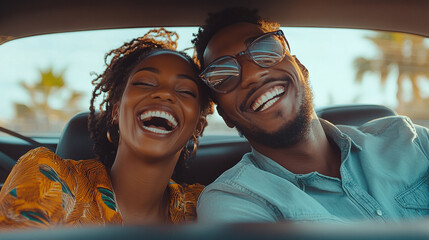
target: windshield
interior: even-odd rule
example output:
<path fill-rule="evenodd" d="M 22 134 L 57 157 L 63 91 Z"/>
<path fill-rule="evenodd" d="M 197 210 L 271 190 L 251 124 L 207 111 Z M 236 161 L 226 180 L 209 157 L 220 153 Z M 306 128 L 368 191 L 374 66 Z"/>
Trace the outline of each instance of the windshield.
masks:
<path fill-rule="evenodd" d="M 381 104 L 392 108 L 400 114 L 410 116 L 415 123 L 429 127 L 429 61 L 429 39 L 407 34 L 359 30 L 314 28 L 282 28 L 291 47 L 291 53 L 297 56 L 310 72 L 310 82 L 314 95 L 315 107 L 344 104 Z M 58 136 L 66 123 L 76 113 L 88 110 L 92 88 L 91 81 L 105 69 L 104 56 L 109 50 L 119 47 L 124 43 L 147 32 L 148 28 L 133 29 L 102 30 L 43 35 L 14 40 L 0 45 L 0 93 L 2 100 L 0 107 L 0 125 L 28 136 Z M 209 124 L 205 131 L 205 135 L 222 134 L 238 134 L 226 126 L 220 116 L 216 114 L 208 118 Z M 168 28 L 168 30 L 178 32 L 179 36 L 178 50 L 183 50 L 191 47 L 192 34 L 198 30 L 195 26 L 184 28 Z M 187 50 L 189 55 L 193 55 L 193 50 Z"/>

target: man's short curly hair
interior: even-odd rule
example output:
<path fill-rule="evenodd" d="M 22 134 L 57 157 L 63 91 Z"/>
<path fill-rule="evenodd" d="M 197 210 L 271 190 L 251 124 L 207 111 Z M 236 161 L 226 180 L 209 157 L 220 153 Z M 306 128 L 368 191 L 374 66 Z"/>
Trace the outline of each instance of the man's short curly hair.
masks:
<path fill-rule="evenodd" d="M 192 41 L 195 47 L 197 58 L 201 67 L 204 67 L 205 65 L 203 57 L 204 52 L 211 38 L 218 32 L 222 29 L 230 25 L 242 22 L 246 22 L 258 25 L 264 32 L 268 32 L 278 30 L 280 26 L 277 22 L 270 21 L 262 18 L 259 16 L 257 10 L 251 10 L 247 8 L 236 7 L 234 8 L 227 8 L 221 11 L 214 13 L 210 13 L 207 19 L 205 25 L 200 27 L 197 34 L 193 34 L 195 38 Z"/>
<path fill-rule="evenodd" d="M 176 51 L 178 35 L 174 32 L 170 32 L 162 28 L 152 30 L 142 37 L 137 38 L 123 44 L 122 46 L 107 53 L 105 57 L 106 68 L 104 72 L 96 77 L 92 82 L 95 86 L 90 103 L 90 110 L 88 126 L 91 138 L 94 143 L 93 149 L 97 159 L 103 163 L 109 171 L 113 163 L 116 156 L 119 139 L 119 126 L 113 122 L 112 114 L 114 105 L 121 100 L 124 91 L 131 72 L 136 66 L 148 56 L 155 51 L 163 49 Z M 201 115 L 204 116 L 213 113 L 213 104 L 208 95 L 208 88 L 200 81 L 196 81 L 200 93 Z M 178 52 L 191 64 L 197 76 L 200 70 L 196 63 L 186 54 L 182 52 Z M 186 150 L 182 152 L 177 166 L 183 165 L 183 161 L 187 156 Z M 95 99 L 101 96 L 102 101 L 98 108 L 95 107 Z M 109 132 L 112 142 L 109 142 L 105 135 Z"/>
<path fill-rule="evenodd" d="M 242 7 L 236 7 L 234 8 L 227 8 L 215 13 L 210 13 L 204 25 L 200 27 L 197 34 L 194 34 L 194 38 L 192 42 L 195 48 L 198 64 L 203 68 L 206 64 L 204 61 L 204 52 L 209 42 L 217 32 L 228 26 L 238 23 L 245 22 L 258 25 L 263 32 L 272 32 L 280 29 L 280 24 L 276 22 L 267 19 L 263 19 L 258 13 L 256 9 L 254 10 Z M 298 59 L 294 54 L 293 57 L 301 70 L 305 79 L 308 79 L 309 73 L 307 69 Z M 216 104 L 217 102 L 214 92 L 210 90 L 210 97 Z"/>

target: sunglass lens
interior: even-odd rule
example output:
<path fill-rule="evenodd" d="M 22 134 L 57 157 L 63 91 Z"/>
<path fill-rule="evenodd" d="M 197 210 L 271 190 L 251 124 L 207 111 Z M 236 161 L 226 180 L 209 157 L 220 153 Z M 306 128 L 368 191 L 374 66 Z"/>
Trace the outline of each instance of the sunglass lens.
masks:
<path fill-rule="evenodd" d="M 251 46 L 248 47 L 249 54 L 257 64 L 263 67 L 267 67 L 272 66 L 278 63 L 283 59 L 285 52 L 285 48 L 282 42 L 281 38 L 275 35 L 268 35 L 253 42 Z"/>
<path fill-rule="evenodd" d="M 225 92 L 233 89 L 238 81 L 239 81 L 240 69 L 236 61 L 232 58 L 223 58 L 225 59 L 220 59 L 216 61 L 209 65 L 207 69 L 203 72 L 201 76 L 204 80 L 208 82 L 213 89 Z"/>

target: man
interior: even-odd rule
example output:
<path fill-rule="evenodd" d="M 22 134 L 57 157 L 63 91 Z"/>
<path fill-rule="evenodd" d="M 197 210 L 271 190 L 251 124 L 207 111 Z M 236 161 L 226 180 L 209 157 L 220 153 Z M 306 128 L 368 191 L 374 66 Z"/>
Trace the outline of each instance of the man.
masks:
<path fill-rule="evenodd" d="M 225 10 L 210 16 L 205 26 L 201 27 L 194 41 L 198 58 L 203 69 L 201 77 L 212 90 L 212 96 L 217 104 L 217 110 L 229 127 L 234 127 L 246 137 L 252 146 L 252 152 L 245 154 L 240 162 L 221 176 L 204 190 L 198 202 L 198 218 L 200 222 L 245 222 L 266 221 L 270 222 L 287 220 L 302 221 L 348 221 L 370 219 L 378 221 L 396 220 L 429 215 L 429 134 L 426 128 L 413 125 L 408 118 L 396 116 L 379 119 L 359 127 L 337 126 L 317 117 L 313 108 L 311 91 L 309 87 L 307 70 L 290 51 L 286 38 L 275 23 L 264 21 L 253 11 L 238 8 Z"/>

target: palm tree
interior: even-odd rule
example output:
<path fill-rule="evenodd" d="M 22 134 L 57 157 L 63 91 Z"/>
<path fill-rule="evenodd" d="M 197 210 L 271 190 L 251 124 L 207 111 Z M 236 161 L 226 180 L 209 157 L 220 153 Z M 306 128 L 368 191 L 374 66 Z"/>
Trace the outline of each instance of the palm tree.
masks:
<path fill-rule="evenodd" d="M 31 85 L 22 81 L 19 83 L 21 87 L 25 89 L 31 100 L 31 104 L 15 103 L 15 130 L 23 132 L 31 132 L 35 130 L 47 132 L 59 132 L 69 118 L 76 113 L 81 110 L 78 105 L 79 101 L 82 97 L 82 93 L 76 91 L 68 88 L 64 79 L 64 71 L 56 75 L 51 68 L 45 71 L 39 71 L 40 75 L 39 80 L 35 83 Z M 54 100 L 62 107 L 53 108 L 51 98 L 54 96 L 58 97 Z M 59 97 L 61 95 L 69 96 L 65 98 Z"/>
<path fill-rule="evenodd" d="M 397 73 L 397 97 L 398 104 L 397 111 L 406 114 L 428 115 L 426 118 L 429 117 L 428 111 L 411 111 L 410 106 L 420 108 L 429 106 L 429 98 L 423 98 L 419 84 L 419 78 L 429 80 L 429 46 L 425 45 L 424 38 L 418 36 L 407 34 L 383 32 L 378 32 L 371 36 L 365 36 L 369 40 L 377 47 L 379 54 L 377 58 L 369 58 L 359 57 L 354 60 L 354 65 L 356 72 L 355 81 L 361 83 L 364 75 L 367 73 L 375 73 L 380 75 L 380 83 L 384 88 L 388 76 L 396 71 Z M 406 102 L 404 98 L 404 93 L 403 84 L 406 80 L 410 81 L 412 88 L 412 99 Z"/>

